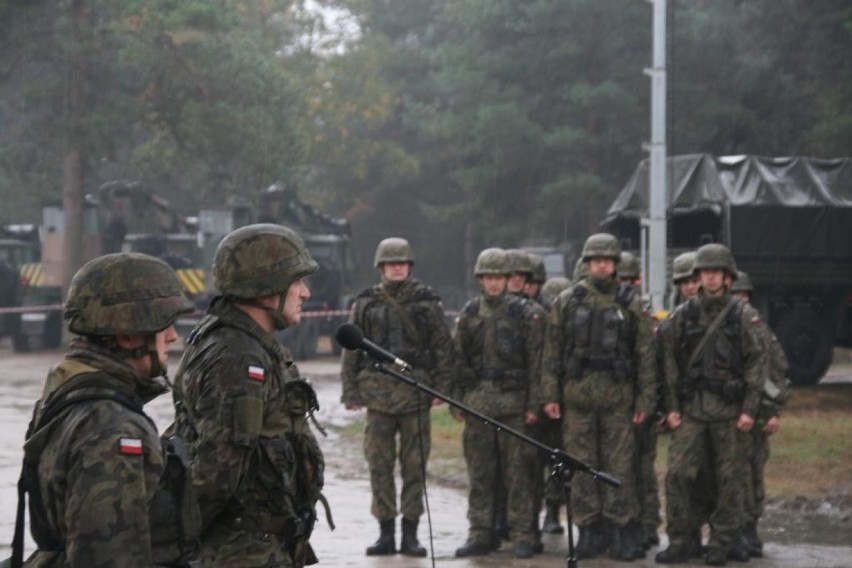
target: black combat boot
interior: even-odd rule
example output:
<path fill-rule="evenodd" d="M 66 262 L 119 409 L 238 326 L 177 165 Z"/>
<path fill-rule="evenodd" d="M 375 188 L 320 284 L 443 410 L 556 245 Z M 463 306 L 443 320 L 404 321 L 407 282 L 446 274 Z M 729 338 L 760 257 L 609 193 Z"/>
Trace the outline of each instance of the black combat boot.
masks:
<path fill-rule="evenodd" d="M 727 552 L 721 548 L 708 546 L 705 556 L 705 564 L 709 566 L 725 566 L 726 562 Z"/>
<path fill-rule="evenodd" d="M 658 553 L 655 557 L 655 562 L 662 564 L 677 564 L 689 562 L 689 555 L 685 546 L 670 544 L 668 548 Z"/>
<path fill-rule="evenodd" d="M 377 541 L 371 546 L 367 547 L 366 552 L 366 556 L 372 556 L 391 555 L 396 553 L 395 542 L 395 519 L 384 520 L 379 522 L 380 528 L 380 535 Z"/>
<path fill-rule="evenodd" d="M 645 533 L 644 546 L 649 549 L 660 544 L 660 540 L 659 535 L 657 531 L 657 527 L 649 525 L 645 527 Z"/>
<path fill-rule="evenodd" d="M 727 554 L 727 559 L 739 562 L 748 562 L 750 559 L 750 555 L 748 549 L 748 543 L 743 531 L 742 530 Z"/>
<path fill-rule="evenodd" d="M 518 542 L 514 548 L 514 553 L 515 557 L 521 559 L 525 559 L 533 557 L 534 553 L 534 548 L 532 544 L 527 542 Z"/>
<path fill-rule="evenodd" d="M 689 558 L 699 558 L 705 555 L 706 550 L 702 543 L 701 532 L 699 528 L 691 532 L 686 544 L 686 551 Z"/>
<path fill-rule="evenodd" d="M 760 558 L 763 556 L 763 544 L 757 533 L 757 527 L 756 523 L 748 523 L 744 530 L 744 534 L 747 544 L 747 548 L 751 557 Z"/>
<path fill-rule="evenodd" d="M 598 553 L 598 540 L 595 528 L 595 523 L 587 526 L 579 526 L 579 538 L 575 549 L 575 553 L 578 559 L 587 559 L 596 557 Z"/>
<path fill-rule="evenodd" d="M 411 520 L 404 518 L 402 520 L 402 538 L 399 552 L 404 555 L 415 557 L 423 557 L 427 556 L 427 552 L 425 548 L 421 546 L 418 540 L 417 535 L 418 520 Z"/>
<path fill-rule="evenodd" d="M 595 541 L 598 554 L 605 554 L 610 548 L 612 543 L 614 526 L 609 520 L 603 519 L 605 520 L 597 520 L 591 524 L 592 533 Z"/>
<path fill-rule="evenodd" d="M 565 530 L 560 521 L 560 504 L 555 501 L 546 501 L 545 515 L 542 530 L 544 533 L 551 534 L 563 534 Z"/>
<path fill-rule="evenodd" d="M 628 562 L 636 559 L 636 546 L 633 537 L 633 528 L 630 522 L 622 526 L 612 525 L 612 542 L 609 552 L 609 557 L 615 560 Z"/>
<path fill-rule="evenodd" d="M 492 547 L 490 544 L 483 543 L 479 543 L 474 540 L 469 538 L 462 547 L 458 548 L 455 552 L 456 557 L 482 556 L 490 554 Z"/>

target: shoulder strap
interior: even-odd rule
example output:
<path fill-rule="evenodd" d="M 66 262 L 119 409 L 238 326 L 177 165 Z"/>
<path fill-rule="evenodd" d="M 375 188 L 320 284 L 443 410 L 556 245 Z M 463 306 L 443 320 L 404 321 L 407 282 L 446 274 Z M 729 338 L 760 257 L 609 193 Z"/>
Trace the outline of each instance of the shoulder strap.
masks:
<path fill-rule="evenodd" d="M 412 338 L 418 345 L 422 345 L 420 333 L 415 324 L 411 321 L 410 316 L 395 297 L 383 290 L 379 291 L 379 297 L 387 301 L 399 317 L 408 331 Z"/>
<path fill-rule="evenodd" d="M 129 394 L 116 389 L 114 384 L 105 376 L 99 373 L 93 373 L 75 377 L 57 389 L 46 402 L 41 415 L 37 419 L 38 403 L 34 407 L 33 415 L 27 433 L 27 439 L 44 424 L 49 424 L 60 416 L 66 410 L 76 404 L 87 401 L 108 399 L 116 402 L 152 421 L 144 412 L 141 401 Z M 12 545 L 11 568 L 22 568 L 23 562 L 26 495 L 30 491 L 30 505 L 34 507 L 44 507 L 39 499 L 34 499 L 27 482 L 26 467 L 37 468 L 41 455 L 40 451 L 33 462 L 29 462 L 24 458 L 18 484 L 18 501 L 15 528 Z M 111 392 L 88 393 L 77 396 L 70 396 L 74 390 L 91 387 L 107 389 Z"/>
<path fill-rule="evenodd" d="M 686 368 L 687 370 L 691 368 L 694 363 L 701 354 L 710 338 L 716 333 L 727 315 L 734 307 L 737 303 L 737 299 L 732 296 L 725 307 L 716 317 L 710 325 L 689 358 Z"/>

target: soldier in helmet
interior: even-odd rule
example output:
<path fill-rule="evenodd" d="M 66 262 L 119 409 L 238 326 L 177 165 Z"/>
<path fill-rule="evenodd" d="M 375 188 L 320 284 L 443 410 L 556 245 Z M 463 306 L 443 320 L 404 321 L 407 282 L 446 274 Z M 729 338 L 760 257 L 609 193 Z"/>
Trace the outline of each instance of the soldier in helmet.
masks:
<path fill-rule="evenodd" d="M 440 399 L 431 399 L 414 388 L 375 369 L 366 354 L 359 350 L 344 352 L 342 367 L 343 390 L 341 399 L 348 410 L 367 409 L 364 449 L 369 468 L 373 498 L 371 510 L 380 527 L 380 538 L 366 550 L 367 556 L 395 554 L 395 520 L 398 512 L 402 512 L 400 553 L 421 558 L 427 553 L 417 540 L 417 526 L 423 511 L 423 490 L 425 466 L 430 450 L 430 406 L 440 404 Z M 428 386 L 439 387 L 447 383 L 452 373 L 452 344 L 439 295 L 411 275 L 414 257 L 410 244 L 403 238 L 388 238 L 381 241 L 376 249 L 374 265 L 381 275 L 381 282 L 363 291 L 355 300 L 350 321 L 362 329 L 367 338 L 411 364 L 418 382 Z M 393 470 L 398 456 L 402 481 L 399 510 L 398 510 Z"/>
<path fill-rule="evenodd" d="M 156 427 L 141 406 L 170 389 L 165 373 L 169 346 L 178 337 L 173 324 L 178 316 L 194 308 L 184 296 L 174 271 L 162 261 L 137 252 L 105 255 L 85 264 L 71 280 L 63 315 L 71 333 L 76 334 L 63 360 L 50 370 L 27 435 L 22 483 L 28 487 L 31 530 L 38 549 L 24 566 L 187 566 L 199 530 L 198 511 L 189 486 L 168 483 L 174 476 L 185 478 L 179 440 L 161 443 Z M 17 556 L 22 554 L 23 535 L 21 531 L 15 547 Z M 19 523 L 23 523 L 23 509 L 19 509 Z"/>
<path fill-rule="evenodd" d="M 506 252 L 508 260 L 510 272 L 507 283 L 507 289 L 509 293 L 526 297 L 524 293 L 524 288 L 531 278 L 533 270 L 533 265 L 531 257 L 524 251 L 520 249 L 507 249 Z"/>
<path fill-rule="evenodd" d="M 742 489 L 739 433 L 751 431 L 759 408 L 761 391 L 765 380 L 765 354 L 756 324 L 761 320 L 756 311 L 731 294 L 725 283 L 726 278 L 736 278 L 736 268 L 730 251 L 720 243 L 701 246 L 696 253 L 694 267 L 700 277 L 702 289 L 698 296 L 682 304 L 671 316 L 664 354 L 667 425 L 674 432 L 668 456 L 668 470 L 666 478 L 667 524 L 670 546 L 655 557 L 658 563 L 688 562 L 690 533 L 694 530 L 690 509 L 692 490 L 702 464 L 707 463 L 715 475 L 717 490 L 716 506 L 710 516 L 712 530 L 705 555 L 707 565 L 724 566 L 729 555 L 736 560 L 747 560 L 735 546 L 742 519 Z"/>
<path fill-rule="evenodd" d="M 316 516 L 315 505 L 323 484 L 324 460 L 307 422 L 318 407 L 313 387 L 299 373 L 289 352 L 275 340 L 273 332 L 300 323 L 302 303 L 311 295 L 305 278 L 319 268 L 294 230 L 275 224 L 254 224 L 233 231 L 221 241 L 214 256 L 213 279 L 219 294 L 212 300 L 207 314 L 191 332 L 176 376 L 174 397 L 176 414 L 174 428 L 189 443 L 193 478 L 199 497 L 204 528 L 199 555 L 204 566 L 302 566 L 317 561 L 308 541 Z"/>
<path fill-rule="evenodd" d="M 757 326 L 767 355 L 768 379 L 762 388 L 761 401 L 754 428 L 750 432 L 742 433 L 740 437 L 745 463 L 745 491 L 744 512 L 745 518 L 742 530 L 741 543 L 753 557 L 762 557 L 763 545 L 757 533 L 757 526 L 763 511 L 765 493 L 764 488 L 764 471 L 769 458 L 769 438 L 779 430 L 780 426 L 779 412 L 792 394 L 792 385 L 788 377 L 789 365 L 783 349 L 771 329 L 762 320 Z M 750 303 L 754 287 L 748 274 L 742 271 L 738 271 L 736 280 L 732 284 L 731 291 L 746 303 Z"/>
<path fill-rule="evenodd" d="M 679 255 L 673 260 L 672 271 L 672 281 L 676 288 L 676 297 L 672 305 L 679 305 L 684 302 L 697 296 L 701 286 L 701 282 L 700 278 L 694 269 L 695 257 L 696 253 L 693 250 Z"/>
<path fill-rule="evenodd" d="M 546 281 L 542 287 L 541 294 L 542 302 L 545 307 L 549 309 L 560 293 L 571 286 L 571 280 L 564 277 L 552 277 Z"/>
<path fill-rule="evenodd" d="M 483 294 L 465 305 L 457 322 L 454 338 L 460 369 L 452 390 L 465 404 L 518 430 L 537 421 L 536 411 L 540 404 L 534 383 L 538 377 L 544 321 L 530 302 L 507 292 L 507 281 L 512 269 L 509 265 L 506 251 L 496 248 L 482 250 L 475 264 L 474 273 L 480 283 Z M 516 558 L 529 558 L 534 554 L 532 529 L 533 517 L 529 462 L 534 458 L 532 447 L 512 436 L 501 434 L 478 420 L 467 420 L 464 416 L 463 445 L 470 483 L 468 509 L 469 530 L 467 542 L 455 552 L 458 557 L 485 555 L 492 551 L 492 530 L 500 478 L 505 480 L 507 494 L 507 517 Z"/>
<path fill-rule="evenodd" d="M 545 263 L 543 258 L 537 254 L 527 253 L 530 261 L 531 271 L 523 290 L 525 296 L 543 305 L 544 304 L 541 298 L 541 293 L 543 286 L 547 280 Z"/>
<path fill-rule="evenodd" d="M 633 254 L 622 250 L 620 257 L 620 261 L 618 265 L 618 277 L 621 282 L 635 287 L 638 289 L 641 285 L 641 271 L 640 260 Z"/>
<path fill-rule="evenodd" d="M 580 533 L 576 552 L 579 558 L 591 558 L 608 549 L 611 558 L 627 561 L 641 557 L 644 553 L 634 537 L 635 530 L 631 524 L 638 512 L 633 468 L 635 451 L 634 425 L 643 423 L 654 409 L 655 383 L 651 323 L 642 310 L 639 296 L 633 287 L 621 285 L 615 276 L 621 252 L 617 238 L 608 234 L 596 234 L 588 238 L 582 251 L 582 262 L 588 265 L 589 276 L 559 296 L 549 316 L 543 359 L 542 386 L 547 403 L 543 409 L 552 418 L 561 417 L 564 405 L 563 440 L 568 453 L 620 478 L 623 484 L 619 489 L 602 488 L 589 476 L 581 475 L 575 478 L 571 505 Z"/>

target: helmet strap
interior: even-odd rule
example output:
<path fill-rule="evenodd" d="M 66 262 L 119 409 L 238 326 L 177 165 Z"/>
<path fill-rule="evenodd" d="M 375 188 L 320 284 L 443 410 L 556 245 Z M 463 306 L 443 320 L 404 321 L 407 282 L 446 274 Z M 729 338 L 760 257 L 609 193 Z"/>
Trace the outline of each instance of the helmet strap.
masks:
<path fill-rule="evenodd" d="M 156 334 L 148 334 L 145 339 L 147 354 L 151 364 L 151 369 L 149 375 L 151 378 L 165 375 L 167 371 L 166 367 L 160 360 L 157 348 Z"/>

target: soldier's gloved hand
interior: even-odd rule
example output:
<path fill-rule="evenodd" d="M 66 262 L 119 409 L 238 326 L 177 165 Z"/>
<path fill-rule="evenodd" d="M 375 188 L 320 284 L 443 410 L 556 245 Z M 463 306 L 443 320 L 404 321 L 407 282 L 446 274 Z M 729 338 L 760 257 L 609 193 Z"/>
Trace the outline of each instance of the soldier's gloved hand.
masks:
<path fill-rule="evenodd" d="M 739 431 L 743 432 L 747 432 L 751 430 L 754 425 L 754 419 L 750 416 L 743 413 L 738 419 L 736 427 Z"/>
<path fill-rule="evenodd" d="M 769 419 L 763 429 L 764 433 L 771 435 L 775 433 L 779 430 L 780 426 L 780 421 L 778 416 L 773 416 L 769 418 Z"/>

